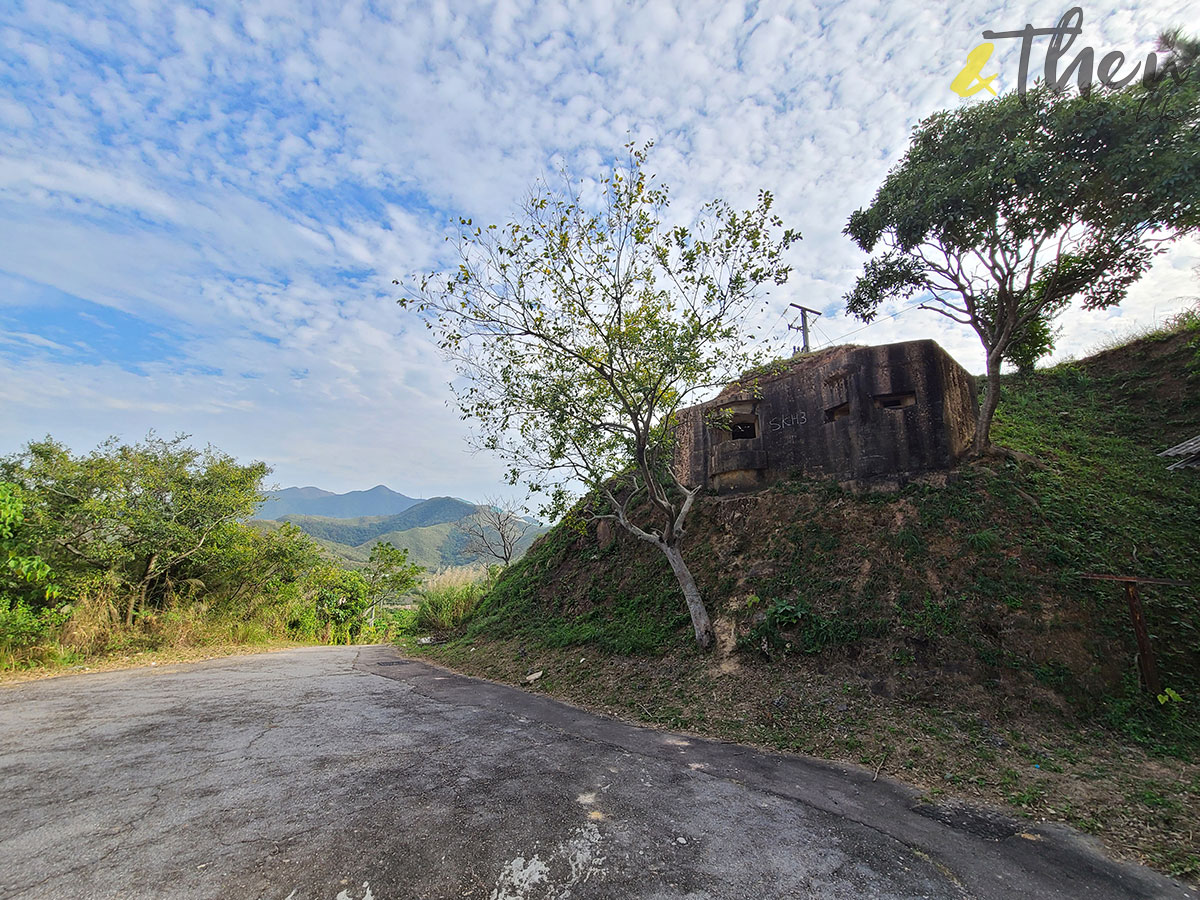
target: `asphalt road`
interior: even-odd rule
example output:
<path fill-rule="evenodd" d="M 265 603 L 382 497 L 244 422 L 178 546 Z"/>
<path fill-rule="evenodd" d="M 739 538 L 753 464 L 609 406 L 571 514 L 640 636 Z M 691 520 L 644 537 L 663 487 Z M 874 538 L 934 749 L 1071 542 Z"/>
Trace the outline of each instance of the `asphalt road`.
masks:
<path fill-rule="evenodd" d="M 856 770 L 620 724 L 517 689 L 461 677 L 400 657 L 386 647 L 308 649 L 177 666 L 58 678 L 0 688 L 0 898 L 262 898 L 266 900 L 444 900 L 586 900 L 590 898 L 1061 898 L 1194 897 L 1184 887 L 1143 869 L 1109 862 L 1090 844 L 1062 829 L 1031 829 L 994 815 L 919 806 L 910 790 Z"/>

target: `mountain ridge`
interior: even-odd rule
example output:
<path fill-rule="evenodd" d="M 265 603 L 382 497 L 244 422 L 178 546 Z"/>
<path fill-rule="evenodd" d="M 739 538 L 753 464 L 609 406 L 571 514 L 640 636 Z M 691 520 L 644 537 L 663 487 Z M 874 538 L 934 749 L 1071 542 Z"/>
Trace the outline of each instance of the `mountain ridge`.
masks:
<path fill-rule="evenodd" d="M 256 518 L 262 520 L 279 520 L 289 515 L 306 515 L 345 519 L 367 516 L 383 516 L 399 514 L 423 502 L 422 498 L 411 498 L 380 484 L 366 490 L 352 491 L 340 494 L 310 486 L 285 488 L 267 493 L 265 502 L 260 506 Z"/>
<path fill-rule="evenodd" d="M 430 570 L 470 564 L 481 561 L 480 557 L 467 551 L 468 536 L 463 526 L 478 515 L 483 506 L 457 498 L 443 496 L 416 501 L 406 509 L 392 514 L 349 517 L 300 513 L 284 513 L 275 518 L 257 517 L 252 524 L 264 530 L 271 530 L 291 524 L 312 537 L 330 554 L 352 565 L 360 565 L 366 562 L 375 543 L 386 541 L 409 552 L 409 559 Z M 544 529 L 538 526 L 530 529 L 518 544 L 518 556 Z M 306 487 L 287 490 L 304 491 Z"/>

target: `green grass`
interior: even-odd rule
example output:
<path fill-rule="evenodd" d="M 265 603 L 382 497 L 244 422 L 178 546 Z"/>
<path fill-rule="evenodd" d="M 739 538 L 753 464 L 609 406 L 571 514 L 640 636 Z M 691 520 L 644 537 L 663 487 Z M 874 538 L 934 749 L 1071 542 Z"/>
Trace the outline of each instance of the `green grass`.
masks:
<path fill-rule="evenodd" d="M 468 639 L 478 636 L 526 636 L 549 647 L 592 645 L 612 653 L 650 655 L 663 653 L 689 621 L 680 601 L 677 586 L 669 571 L 655 565 L 656 560 L 637 560 L 630 573 L 637 586 L 627 591 L 613 592 L 611 574 L 600 567 L 582 588 L 573 593 L 564 590 L 552 604 L 543 603 L 540 589 L 541 579 L 571 556 L 576 533 L 561 527 L 547 534 L 532 550 L 509 568 L 488 595 L 466 635 Z M 598 560 L 603 554 L 602 550 L 594 555 Z"/>
<path fill-rule="evenodd" d="M 780 659 L 856 659 L 864 672 L 917 679 L 953 668 L 997 697 L 1019 702 L 1035 687 L 1061 695 L 1082 715 L 1161 756 L 1200 753 L 1200 610 L 1195 600 L 1200 577 L 1200 481 L 1194 471 L 1171 472 L 1157 452 L 1200 431 L 1200 371 L 1195 362 L 1200 317 L 1119 351 L 1117 361 L 1074 363 L 1004 380 L 994 433 L 995 443 L 1035 459 L 993 458 L 960 468 L 944 486 L 911 485 L 897 493 L 853 495 L 826 481 L 800 478 L 774 486 L 738 526 L 730 525 L 721 503 L 700 503 L 684 551 L 714 616 L 733 619 L 743 653 Z M 462 640 L 515 639 L 533 648 L 594 647 L 607 653 L 644 657 L 690 651 L 691 629 L 677 586 L 661 554 L 621 534 L 609 542 L 559 526 L 539 541 L 482 599 Z M 1163 681 L 1185 701 L 1163 709 L 1136 686 L 1131 624 L 1119 584 L 1082 579 L 1084 573 L 1133 574 L 1188 582 L 1191 588 L 1144 586 L 1142 595 Z"/>
<path fill-rule="evenodd" d="M 415 625 L 422 630 L 442 632 L 459 627 L 470 620 L 495 579 L 483 565 L 453 569 L 427 576 L 416 592 L 418 600 L 415 615 Z"/>

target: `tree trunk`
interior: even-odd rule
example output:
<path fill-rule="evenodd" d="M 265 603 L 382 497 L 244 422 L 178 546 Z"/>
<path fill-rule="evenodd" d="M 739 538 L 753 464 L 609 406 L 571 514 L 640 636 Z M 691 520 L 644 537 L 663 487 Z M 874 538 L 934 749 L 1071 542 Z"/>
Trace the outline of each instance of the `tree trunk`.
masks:
<path fill-rule="evenodd" d="M 152 553 L 148 559 L 138 589 L 130 594 L 126 615 L 126 626 L 132 626 L 135 604 L 140 598 L 143 609 L 149 581 L 153 573 L 154 566 L 158 557 L 158 553 Z"/>
<path fill-rule="evenodd" d="M 713 628 L 700 593 L 679 549 L 674 546 L 663 544 L 661 548 L 669 562 L 681 588 L 690 613 L 697 643 L 703 649 L 708 649 L 713 644 L 715 637 Z"/>
<path fill-rule="evenodd" d="M 972 455 L 979 456 L 987 452 L 991 447 L 990 431 L 1000 392 L 1000 382 L 1001 354 L 996 351 L 989 351 L 987 357 L 987 387 L 983 403 L 980 406 Z"/>

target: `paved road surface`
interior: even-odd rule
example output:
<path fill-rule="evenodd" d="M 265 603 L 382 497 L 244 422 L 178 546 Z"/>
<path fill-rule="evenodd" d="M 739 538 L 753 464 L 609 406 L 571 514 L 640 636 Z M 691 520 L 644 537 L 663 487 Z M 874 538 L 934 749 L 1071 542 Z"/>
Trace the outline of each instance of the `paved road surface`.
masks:
<path fill-rule="evenodd" d="M 373 647 L 306 649 L 187 665 L 60 678 L 0 688 L 0 898 L 261 898 L 265 900 L 445 900 L 587 900 L 591 898 L 1042 898 L 1193 897 L 1183 887 L 1139 868 L 1115 865 L 1063 830 L 1024 831 L 1001 818 L 945 809 L 932 816 L 915 811 L 912 791 L 834 766 L 624 725 L 515 689 L 460 677 Z"/>

